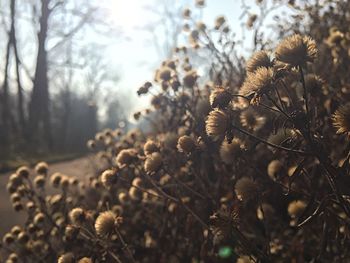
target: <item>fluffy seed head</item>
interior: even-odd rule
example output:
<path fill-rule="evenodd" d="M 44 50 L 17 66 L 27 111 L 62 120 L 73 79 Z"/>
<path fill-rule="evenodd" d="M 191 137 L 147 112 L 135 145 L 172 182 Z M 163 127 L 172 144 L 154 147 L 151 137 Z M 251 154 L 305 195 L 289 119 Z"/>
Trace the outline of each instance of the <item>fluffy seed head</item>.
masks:
<path fill-rule="evenodd" d="M 250 199 L 254 198 L 256 195 L 258 190 L 258 186 L 256 182 L 252 179 L 248 177 L 243 177 L 238 180 L 237 181 L 235 185 L 235 192 L 237 196 L 238 199 L 242 201 L 247 201 Z"/>
<path fill-rule="evenodd" d="M 78 207 L 73 209 L 69 212 L 69 217 L 71 222 L 76 225 L 80 225 L 85 222 L 86 218 L 86 214 L 84 210 L 81 208 Z"/>
<path fill-rule="evenodd" d="M 236 161 L 239 156 L 244 148 L 244 146 L 241 140 L 237 138 L 233 138 L 232 142 L 230 143 L 226 140 L 224 140 L 220 148 L 220 156 L 222 161 L 226 164 L 231 164 Z"/>
<path fill-rule="evenodd" d="M 66 253 L 60 256 L 58 259 L 57 263 L 74 263 L 75 261 L 74 254 L 70 252 L 68 253 Z"/>
<path fill-rule="evenodd" d="M 106 211 L 101 213 L 100 213 L 95 222 L 95 228 L 97 235 L 101 236 L 105 236 L 111 234 L 113 231 L 115 227 L 115 216 L 113 212 L 111 211 Z"/>
<path fill-rule="evenodd" d="M 48 164 L 45 162 L 39 162 L 35 167 L 35 171 L 37 174 L 46 175 L 48 171 Z"/>
<path fill-rule="evenodd" d="M 265 67 L 267 68 L 272 67 L 272 63 L 266 51 L 262 50 L 263 51 L 258 51 L 253 54 L 251 58 L 247 61 L 246 66 L 246 71 L 250 73 L 252 73 L 260 67 Z"/>
<path fill-rule="evenodd" d="M 350 136 L 350 103 L 347 103 L 347 104 L 340 106 L 333 116 L 333 125 L 337 130 L 337 134 L 341 134 L 344 133 Z"/>
<path fill-rule="evenodd" d="M 288 214 L 293 218 L 298 218 L 302 214 L 305 209 L 307 205 L 304 201 L 300 200 L 298 200 L 291 202 L 288 206 Z"/>
<path fill-rule="evenodd" d="M 121 168 L 122 168 L 131 164 L 137 157 L 137 151 L 134 149 L 124 149 L 120 151 L 116 158 L 117 165 Z"/>
<path fill-rule="evenodd" d="M 185 87 L 192 88 L 195 84 L 197 80 L 198 76 L 196 71 L 194 70 L 189 70 L 191 71 L 187 72 L 183 79 L 183 83 Z"/>
<path fill-rule="evenodd" d="M 215 29 L 217 30 L 221 28 L 225 23 L 226 22 L 226 18 L 224 16 L 220 16 L 216 18 L 215 23 Z"/>
<path fill-rule="evenodd" d="M 55 174 L 52 174 L 50 178 L 50 183 L 51 181 L 52 186 L 56 188 L 59 187 L 62 177 L 62 174 L 58 173 L 53 173 Z"/>
<path fill-rule="evenodd" d="M 157 144 L 152 140 L 148 140 L 144 145 L 144 147 L 143 147 L 145 155 L 151 154 L 155 152 L 158 152 L 159 150 L 159 148 Z"/>
<path fill-rule="evenodd" d="M 258 67 L 253 73 L 249 73 L 242 86 L 240 89 L 240 94 L 244 96 L 249 96 L 254 95 L 255 97 L 259 97 L 264 94 L 268 92 L 272 87 L 274 79 L 274 74 L 272 69 L 270 68 L 262 67 Z"/>
<path fill-rule="evenodd" d="M 270 178 L 274 180 L 277 178 L 283 168 L 283 163 L 279 160 L 272 160 L 269 164 L 267 168 L 267 172 Z"/>
<path fill-rule="evenodd" d="M 215 109 L 209 113 L 208 117 L 206 121 L 206 133 L 210 136 L 216 137 L 217 136 L 221 136 L 225 135 L 226 132 L 229 125 L 229 118 L 225 112 L 221 110 L 217 109 Z"/>
<path fill-rule="evenodd" d="M 195 143 L 194 139 L 187 135 L 183 135 L 185 136 L 182 136 L 178 139 L 177 148 L 179 152 L 190 153 L 194 151 L 196 147 L 196 143 Z"/>
<path fill-rule="evenodd" d="M 231 94 L 226 90 L 223 87 L 219 86 L 220 87 L 216 87 L 211 93 L 209 98 L 210 104 L 212 108 L 218 108 L 223 109 L 227 107 L 227 106 L 230 102 L 232 98 Z"/>
<path fill-rule="evenodd" d="M 245 127 L 250 130 L 255 131 L 257 131 L 261 129 L 264 125 L 266 121 L 266 118 L 262 116 L 260 116 L 258 112 L 251 108 L 249 108 L 241 112 L 240 117 L 240 121 L 243 127 Z"/>
<path fill-rule="evenodd" d="M 104 171 L 101 176 L 101 181 L 102 183 L 105 187 L 109 187 L 115 183 L 117 178 L 116 171 L 111 169 L 108 169 Z"/>
<path fill-rule="evenodd" d="M 276 47 L 275 55 L 276 59 L 280 61 L 291 65 L 292 66 L 304 66 L 307 62 L 311 62 L 315 59 L 317 55 L 317 51 L 316 42 L 311 38 L 307 36 L 302 36 L 298 34 L 293 35 L 288 37 L 281 41 L 281 43 Z"/>
<path fill-rule="evenodd" d="M 144 168 L 147 173 L 152 173 L 158 171 L 162 164 L 162 157 L 160 153 L 156 152 L 153 153 L 148 155 L 147 156 L 144 164 Z"/>
<path fill-rule="evenodd" d="M 45 185 L 46 180 L 44 175 L 41 174 L 39 175 L 34 178 L 34 183 L 35 187 L 39 188 L 43 188 Z"/>
<path fill-rule="evenodd" d="M 20 176 L 20 177 L 27 178 L 28 178 L 28 177 L 30 173 L 29 168 L 26 166 L 22 166 L 20 167 L 16 170 L 16 174 Z"/>
<path fill-rule="evenodd" d="M 78 262 L 79 263 L 93 263 L 92 259 L 87 257 L 85 257 L 81 258 Z"/>

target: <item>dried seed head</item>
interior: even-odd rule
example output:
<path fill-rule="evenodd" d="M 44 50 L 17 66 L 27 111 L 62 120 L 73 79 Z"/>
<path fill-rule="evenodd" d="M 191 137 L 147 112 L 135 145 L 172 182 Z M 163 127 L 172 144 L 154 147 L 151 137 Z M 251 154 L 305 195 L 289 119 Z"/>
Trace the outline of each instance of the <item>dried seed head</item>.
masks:
<path fill-rule="evenodd" d="M 72 240 L 76 239 L 77 235 L 78 235 L 80 230 L 77 226 L 71 225 L 67 225 L 65 228 L 65 236 L 67 240 Z"/>
<path fill-rule="evenodd" d="M 130 187 L 129 191 L 128 193 L 132 200 L 139 201 L 142 199 L 142 191 L 136 187 L 132 187 L 134 186 Z"/>
<path fill-rule="evenodd" d="M 29 241 L 29 237 L 27 233 L 23 231 L 22 231 L 18 234 L 17 238 L 18 242 L 22 244 L 24 244 L 28 242 Z"/>
<path fill-rule="evenodd" d="M 116 183 L 117 179 L 117 175 L 115 170 L 109 169 L 103 172 L 101 176 L 101 181 L 104 186 L 108 188 L 109 187 Z"/>
<path fill-rule="evenodd" d="M 137 159 L 137 151 L 134 149 L 124 149 L 120 151 L 116 158 L 117 165 L 121 168 L 122 168 L 129 165 L 136 159 Z"/>
<path fill-rule="evenodd" d="M 148 155 L 147 156 L 144 165 L 144 170 L 148 173 L 152 173 L 158 171 L 162 164 L 162 157 L 160 153 L 156 152 L 153 153 Z"/>
<path fill-rule="evenodd" d="M 13 226 L 11 230 L 11 233 L 13 236 L 17 236 L 22 230 L 22 228 L 20 226 L 16 225 L 17 226 Z"/>
<path fill-rule="evenodd" d="M 252 73 L 260 67 L 270 68 L 273 65 L 266 51 L 262 50 L 263 51 L 258 51 L 253 54 L 251 58 L 247 61 L 246 66 L 246 70 L 248 73 Z"/>
<path fill-rule="evenodd" d="M 279 160 L 272 160 L 269 164 L 267 168 L 267 172 L 269 176 L 272 180 L 274 180 L 278 178 L 280 174 L 282 169 L 283 169 L 283 163 Z"/>
<path fill-rule="evenodd" d="M 242 152 L 242 151 L 244 148 L 243 142 L 239 139 L 237 138 L 233 138 L 232 142 L 230 143 L 226 140 L 224 140 L 220 148 L 220 156 L 222 161 L 226 164 L 231 164 L 235 162 Z"/>
<path fill-rule="evenodd" d="M 221 28 L 226 22 L 226 18 L 224 16 L 220 16 L 216 18 L 215 23 L 215 29 L 217 30 Z"/>
<path fill-rule="evenodd" d="M 274 73 L 272 69 L 270 68 L 262 67 L 258 67 L 253 73 L 249 73 L 242 86 L 240 89 L 240 94 L 247 97 L 254 95 L 255 97 L 259 97 L 266 93 L 273 87 L 274 77 Z"/>
<path fill-rule="evenodd" d="M 2 241 L 3 241 L 4 244 L 8 245 L 12 244 L 15 240 L 15 237 L 10 233 L 6 233 L 3 237 Z"/>
<path fill-rule="evenodd" d="M 83 224 L 86 220 L 86 215 L 85 211 L 81 208 L 78 207 L 73 209 L 69 212 L 69 216 L 70 220 L 73 224 L 80 226 L 79 225 Z"/>
<path fill-rule="evenodd" d="M 45 162 L 39 162 L 35 167 L 35 172 L 40 175 L 46 175 L 48 171 L 48 164 Z"/>
<path fill-rule="evenodd" d="M 316 42 L 311 38 L 307 36 L 302 36 L 298 34 L 293 35 L 288 37 L 281 41 L 281 43 L 276 47 L 275 55 L 276 59 L 285 63 L 289 64 L 293 66 L 304 66 L 308 62 L 313 62 L 317 55 L 317 51 Z"/>
<path fill-rule="evenodd" d="M 182 136 L 178 139 L 177 148 L 179 152 L 190 153 L 191 153 L 195 150 L 196 146 L 196 143 L 193 138 L 189 137 L 191 136 L 183 135 L 185 136 Z"/>
<path fill-rule="evenodd" d="M 43 188 L 45 185 L 46 180 L 44 175 L 41 174 L 37 176 L 34 179 L 34 184 L 36 188 Z"/>
<path fill-rule="evenodd" d="M 252 179 L 248 177 L 243 177 L 238 180 L 237 181 L 235 185 L 235 192 L 237 196 L 238 199 L 242 201 L 247 201 L 253 198 L 257 195 L 258 187 L 257 183 Z"/>
<path fill-rule="evenodd" d="M 21 211 L 22 209 L 23 211 L 23 207 L 22 203 L 18 202 L 14 202 L 12 205 L 14 210 L 17 212 Z"/>
<path fill-rule="evenodd" d="M 75 263 L 75 258 L 73 253 L 69 252 L 70 253 L 66 253 L 60 256 L 58 259 L 57 263 Z"/>
<path fill-rule="evenodd" d="M 185 87 L 189 88 L 193 88 L 197 80 L 198 76 L 196 71 L 195 70 L 191 70 L 187 72 L 183 79 L 183 83 Z"/>
<path fill-rule="evenodd" d="M 241 112 L 240 117 L 240 121 L 243 127 L 253 131 L 257 131 L 261 129 L 264 125 L 266 121 L 266 118 L 263 116 L 259 115 L 259 113 L 252 108 L 249 108 Z"/>
<path fill-rule="evenodd" d="M 208 117 L 206 121 L 206 132 L 208 136 L 216 137 L 217 136 L 224 136 L 229 126 L 229 118 L 226 113 L 222 110 L 216 109 L 209 113 Z"/>
<path fill-rule="evenodd" d="M 11 174 L 9 178 L 9 182 L 16 188 L 20 186 L 21 184 L 22 186 L 23 180 L 22 182 L 23 177 L 20 176 L 16 173 L 12 173 L 14 174 Z"/>
<path fill-rule="evenodd" d="M 79 263 L 93 263 L 92 259 L 87 257 L 85 257 L 81 258 L 78 262 Z"/>
<path fill-rule="evenodd" d="M 94 140 L 89 140 L 88 139 L 87 144 L 88 149 L 92 150 L 96 148 L 96 144 Z"/>
<path fill-rule="evenodd" d="M 310 92 L 311 96 L 316 96 L 322 92 L 322 87 L 324 82 L 319 76 L 312 74 L 307 74 L 305 77 L 305 84 L 308 92 Z"/>
<path fill-rule="evenodd" d="M 145 143 L 143 148 L 144 150 L 145 155 L 151 154 L 155 152 L 158 152 L 159 151 L 159 147 L 158 147 L 157 143 L 152 140 L 147 140 L 147 142 Z"/>
<path fill-rule="evenodd" d="M 53 187 L 57 188 L 60 184 L 60 182 L 62 178 L 62 174 L 60 173 L 55 173 L 51 175 L 50 180 L 51 183 Z"/>
<path fill-rule="evenodd" d="M 267 141 L 270 143 L 277 145 L 281 145 L 287 142 L 296 138 L 297 136 L 297 135 L 296 131 L 292 129 L 287 129 L 281 128 L 275 133 L 277 134 L 272 134 L 268 137 Z"/>
<path fill-rule="evenodd" d="M 24 178 L 28 178 L 28 177 L 30 173 L 29 168 L 26 166 L 23 166 L 19 167 L 16 171 L 16 175 L 17 173 L 20 177 Z"/>
<path fill-rule="evenodd" d="M 332 119 L 333 121 L 333 125 L 337 130 L 337 134 L 341 134 L 344 133 L 350 136 L 350 103 L 347 103 L 347 104 L 340 106 L 334 114 Z"/>
<path fill-rule="evenodd" d="M 216 87 L 211 93 L 209 98 L 210 104 L 212 108 L 218 108 L 223 109 L 227 107 L 227 106 L 230 102 L 232 98 L 231 94 L 226 90 L 222 87 L 218 86 L 220 87 Z"/>
<path fill-rule="evenodd" d="M 205 0 L 196 0 L 195 5 L 198 7 L 204 7 L 205 3 Z"/>
<path fill-rule="evenodd" d="M 300 200 L 298 200 L 291 202 L 288 206 L 288 214 L 293 218 L 298 218 L 304 211 L 307 205 L 304 201 Z"/>
<path fill-rule="evenodd" d="M 41 212 L 37 213 L 34 217 L 33 222 L 36 226 L 40 226 L 44 223 L 45 219 L 45 215 L 42 213 Z"/>
<path fill-rule="evenodd" d="M 112 234 L 114 229 L 115 229 L 115 216 L 113 212 L 111 211 L 106 211 L 101 213 L 100 213 L 95 222 L 95 228 L 97 235 L 102 236 L 106 236 Z"/>
<path fill-rule="evenodd" d="M 169 67 L 163 67 L 159 70 L 158 75 L 158 81 L 170 81 L 173 73 L 173 70 Z"/>

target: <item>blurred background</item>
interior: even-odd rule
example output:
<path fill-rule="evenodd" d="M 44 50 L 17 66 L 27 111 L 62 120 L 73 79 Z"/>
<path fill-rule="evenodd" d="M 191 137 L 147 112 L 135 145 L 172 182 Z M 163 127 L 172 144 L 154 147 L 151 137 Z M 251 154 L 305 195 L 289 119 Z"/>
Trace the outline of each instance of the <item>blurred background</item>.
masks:
<path fill-rule="evenodd" d="M 69 159 L 82 155 L 86 152 L 86 141 L 94 136 L 97 131 L 107 127 L 114 129 L 118 127 L 128 129 L 136 125 L 132 117 L 134 112 L 147 108 L 149 97 L 138 98 L 136 91 L 145 81 L 153 79 L 155 70 L 162 61 L 172 56 L 175 48 L 186 43 L 192 32 L 186 32 L 188 22 L 183 18 L 183 13 L 186 8 L 195 9 L 196 13 L 191 16 L 195 22 L 202 21 L 212 25 L 218 15 L 223 15 L 230 26 L 234 37 L 241 40 L 251 39 L 242 45 L 242 54 L 249 53 L 253 44 L 248 31 L 242 31 L 242 25 L 253 21 L 254 15 L 259 12 L 256 1 L 216 0 L 199 1 L 189 0 L 149 0 L 145 1 L 133 0 L 1 0 L 0 7 L 0 171 L 6 171 L 25 163 L 34 163 L 39 160 L 51 161 Z M 206 76 L 206 53 L 200 57 L 196 51 L 200 75 Z M 270 20 L 265 18 L 264 23 Z"/>

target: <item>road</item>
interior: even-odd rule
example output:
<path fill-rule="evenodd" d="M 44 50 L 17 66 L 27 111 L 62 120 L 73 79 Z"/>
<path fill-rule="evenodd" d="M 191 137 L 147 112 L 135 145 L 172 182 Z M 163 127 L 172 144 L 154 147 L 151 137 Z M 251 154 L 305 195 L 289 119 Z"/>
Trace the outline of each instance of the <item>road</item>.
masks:
<path fill-rule="evenodd" d="M 23 224 L 25 219 L 24 212 L 14 212 L 9 198 L 10 196 L 6 189 L 6 185 L 9 177 L 11 173 L 5 174 L 0 174 L 0 236 L 1 240 L 4 234 L 11 229 L 13 225 L 18 224 Z M 91 157 L 85 157 L 74 160 L 68 161 L 52 164 L 49 165 L 49 175 L 50 175 L 56 172 L 60 172 L 67 175 L 77 177 L 81 179 L 87 178 L 93 174 L 94 170 L 92 164 Z"/>

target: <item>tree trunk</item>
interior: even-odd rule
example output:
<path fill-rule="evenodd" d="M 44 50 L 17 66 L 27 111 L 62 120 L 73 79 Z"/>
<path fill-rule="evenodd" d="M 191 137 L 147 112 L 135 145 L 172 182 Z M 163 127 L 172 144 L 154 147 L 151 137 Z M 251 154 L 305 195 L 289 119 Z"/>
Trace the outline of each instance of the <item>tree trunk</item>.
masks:
<path fill-rule="evenodd" d="M 3 129 L 2 127 L 1 145 L 6 149 L 8 145 L 9 136 L 10 132 L 9 123 L 10 116 L 9 101 L 9 85 L 8 81 L 9 67 L 10 54 L 11 40 L 9 36 L 6 52 L 5 66 L 4 73 L 4 78 L 2 86 L 2 117 L 2 123 Z"/>
<path fill-rule="evenodd" d="M 13 47 L 15 58 L 15 65 L 17 84 L 17 88 L 18 90 L 17 94 L 18 98 L 17 103 L 17 107 L 21 136 L 24 137 L 25 133 L 25 125 L 26 127 L 25 120 L 24 107 L 23 94 L 23 90 L 21 81 L 20 76 L 19 67 L 20 63 L 17 45 L 15 26 L 15 16 L 16 0 L 12 0 L 11 3 L 10 10 L 11 8 L 11 22 L 10 39 Z"/>
<path fill-rule="evenodd" d="M 49 149 L 52 149 L 53 146 L 51 130 L 49 102 L 48 77 L 47 74 L 48 70 L 47 61 L 47 51 L 45 46 L 47 37 L 48 23 L 50 13 L 49 6 L 49 0 L 41 0 L 41 6 L 40 29 L 38 36 L 38 50 L 35 74 L 34 78 L 33 89 L 30 102 L 29 109 L 29 127 L 32 140 L 34 136 L 40 136 L 40 125 L 42 122 L 43 126 L 44 138 L 46 142 Z"/>

